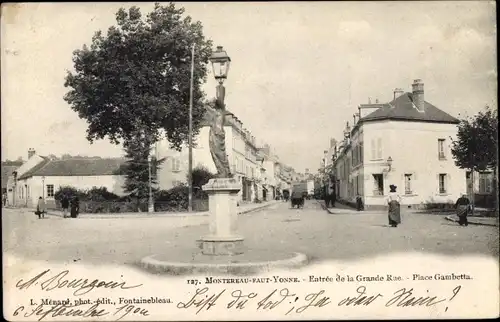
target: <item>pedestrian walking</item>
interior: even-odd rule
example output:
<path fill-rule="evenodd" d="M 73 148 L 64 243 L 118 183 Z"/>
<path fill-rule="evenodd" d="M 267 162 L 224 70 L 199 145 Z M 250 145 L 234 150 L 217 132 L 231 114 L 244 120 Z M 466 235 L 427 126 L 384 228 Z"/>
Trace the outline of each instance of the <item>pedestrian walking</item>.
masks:
<path fill-rule="evenodd" d="M 361 196 L 358 194 L 356 198 L 356 207 L 357 211 L 359 211 L 363 210 L 363 204 Z"/>
<path fill-rule="evenodd" d="M 37 204 L 37 208 L 35 212 L 35 213 L 38 217 L 40 219 L 44 218 L 45 214 L 47 210 L 45 202 L 42 197 L 41 198 L 40 196 Z"/>
<path fill-rule="evenodd" d="M 7 198 L 8 200 L 7 195 L 7 194 L 5 191 L 2 196 L 2 202 L 4 207 L 6 207 L 7 203 Z"/>
<path fill-rule="evenodd" d="M 392 184 L 390 186 L 390 191 L 387 199 L 388 207 L 388 213 L 389 225 L 392 227 L 397 227 L 397 225 L 401 223 L 400 206 L 401 201 L 401 197 L 397 192 L 397 186 L 396 186 Z"/>
<path fill-rule="evenodd" d="M 324 190 L 324 195 L 325 207 L 328 208 L 330 207 L 331 200 L 330 195 L 328 190 L 328 186 L 325 185 Z"/>
<path fill-rule="evenodd" d="M 468 226 L 468 222 L 467 217 L 471 206 L 466 194 L 462 194 L 457 200 L 455 206 L 457 213 L 458 218 L 459 216 L 459 222 L 460 226 Z"/>
<path fill-rule="evenodd" d="M 336 191 L 332 186 L 332 192 L 330 200 L 331 201 L 331 205 L 334 209 L 336 206 L 335 207 L 336 201 Z"/>
<path fill-rule="evenodd" d="M 63 218 L 67 218 L 68 217 L 69 203 L 70 205 L 69 198 L 65 195 L 63 195 L 61 202 L 61 206 L 63 213 Z"/>
<path fill-rule="evenodd" d="M 71 201 L 71 208 L 70 210 L 71 218 L 77 218 L 77 217 L 79 213 L 79 200 L 77 196 L 74 196 Z"/>

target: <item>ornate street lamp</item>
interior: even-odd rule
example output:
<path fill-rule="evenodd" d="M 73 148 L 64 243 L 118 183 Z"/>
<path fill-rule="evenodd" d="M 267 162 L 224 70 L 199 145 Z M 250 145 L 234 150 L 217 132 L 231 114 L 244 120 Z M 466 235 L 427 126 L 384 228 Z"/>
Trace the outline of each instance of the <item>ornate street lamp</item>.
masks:
<path fill-rule="evenodd" d="M 390 173 L 392 166 L 392 164 L 393 160 L 391 156 L 389 156 L 387 160 L 388 170 Z"/>
<path fill-rule="evenodd" d="M 350 127 L 348 121 L 346 127 L 344 131 L 344 136 L 346 140 L 350 138 Z"/>
<path fill-rule="evenodd" d="M 216 93 L 218 102 L 223 106 L 225 94 L 225 89 L 223 83 L 227 77 L 231 60 L 222 46 L 217 46 L 216 51 L 212 53 L 210 59 L 212 66 L 215 79 L 217 80 L 219 84 L 217 87 L 217 91 Z"/>

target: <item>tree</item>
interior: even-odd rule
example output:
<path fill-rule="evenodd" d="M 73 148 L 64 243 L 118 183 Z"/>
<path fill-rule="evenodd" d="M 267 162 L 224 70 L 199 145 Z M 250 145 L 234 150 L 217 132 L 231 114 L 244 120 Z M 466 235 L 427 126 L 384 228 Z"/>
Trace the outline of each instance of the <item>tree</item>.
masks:
<path fill-rule="evenodd" d="M 153 144 L 150 138 L 144 131 L 136 134 L 133 139 L 128 140 L 124 145 L 125 148 L 127 161 L 121 171 L 126 176 L 125 180 L 124 189 L 136 202 L 137 208 L 149 198 L 149 187 L 150 183 L 149 176 L 149 162 L 148 158 L 151 152 L 151 148 Z M 152 192 L 158 191 L 155 187 L 157 183 L 157 172 L 164 159 L 160 159 L 152 158 L 151 163 L 151 180 Z"/>
<path fill-rule="evenodd" d="M 486 107 L 487 108 L 473 117 L 467 117 L 461 120 L 458 127 L 457 139 L 452 142 L 452 147 L 451 151 L 457 166 L 463 169 L 468 169 L 473 172 L 478 171 L 493 170 L 494 174 L 494 181 L 493 183 L 494 195 L 497 195 L 498 153 L 498 116 L 496 111 Z M 495 206 L 498 207 L 498 201 Z"/>
<path fill-rule="evenodd" d="M 195 44 L 193 103 L 193 135 L 199 132 L 199 125 L 204 113 L 202 85 L 206 79 L 207 65 L 211 52 L 212 42 L 204 38 L 201 22 L 195 22 L 188 16 L 183 18 L 184 8 L 177 8 L 172 2 L 164 7 L 157 3 L 152 11 L 144 19 L 138 7 L 132 7 L 127 11 L 122 7 L 116 14 L 117 26 L 111 26 L 105 37 L 101 31 L 96 32 L 89 47 L 84 45 L 82 49 L 73 51 L 74 72 L 68 72 L 65 81 L 65 87 L 71 88 L 64 98 L 79 117 L 88 121 L 87 138 L 90 142 L 107 137 L 113 144 L 128 144 L 138 132 L 144 132 L 150 142 L 157 142 L 164 134 L 174 149 L 179 149 L 188 139 L 188 110 L 190 91 L 191 46 Z"/>
<path fill-rule="evenodd" d="M 452 154 L 455 160 L 455 164 L 461 168 L 477 171 L 482 171 L 493 168 L 497 165 L 498 135 L 498 121 L 497 114 L 488 107 L 473 117 L 465 118 L 461 120 L 458 126 L 458 130 L 457 139 L 452 142 Z"/>
<path fill-rule="evenodd" d="M 206 184 L 211 179 L 216 177 L 216 175 L 208 170 L 206 167 L 202 166 L 196 166 L 192 171 L 192 183 L 194 188 L 197 189 L 197 192 L 202 191 L 202 186 Z"/>

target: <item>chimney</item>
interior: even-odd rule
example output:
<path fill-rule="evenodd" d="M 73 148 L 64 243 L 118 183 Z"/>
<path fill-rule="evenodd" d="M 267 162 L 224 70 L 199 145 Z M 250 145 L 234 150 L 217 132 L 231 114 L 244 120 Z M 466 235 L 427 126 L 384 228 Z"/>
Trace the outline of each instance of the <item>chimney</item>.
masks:
<path fill-rule="evenodd" d="M 400 88 L 395 88 L 393 94 L 394 92 L 394 99 L 395 99 L 404 94 L 404 91 Z"/>
<path fill-rule="evenodd" d="M 32 148 L 31 147 L 28 151 L 28 159 L 29 159 L 36 154 L 35 150 Z"/>
<path fill-rule="evenodd" d="M 356 123 L 356 114 L 353 114 L 353 125 L 357 124 Z"/>
<path fill-rule="evenodd" d="M 336 146 L 337 142 L 334 138 L 331 138 L 330 141 L 330 146 L 331 148 L 335 146 Z"/>
<path fill-rule="evenodd" d="M 425 112 L 424 93 L 424 84 L 421 79 L 416 79 L 412 85 L 413 102 L 419 112 Z"/>
<path fill-rule="evenodd" d="M 378 104 L 379 103 L 379 99 L 377 97 L 375 103 Z"/>

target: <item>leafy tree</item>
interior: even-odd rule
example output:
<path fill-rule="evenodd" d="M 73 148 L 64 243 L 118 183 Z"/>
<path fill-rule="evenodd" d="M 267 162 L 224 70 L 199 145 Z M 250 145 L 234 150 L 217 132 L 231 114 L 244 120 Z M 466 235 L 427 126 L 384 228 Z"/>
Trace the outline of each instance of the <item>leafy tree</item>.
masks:
<path fill-rule="evenodd" d="M 497 195 L 498 188 L 497 184 L 498 180 L 498 116 L 496 111 L 486 107 L 487 108 L 473 117 L 467 117 L 461 120 L 458 126 L 458 130 L 457 139 L 452 142 L 452 154 L 458 167 L 475 171 L 493 170 L 494 174 L 493 187 L 493 195 Z M 495 208 L 498 209 L 498 200 L 495 204 Z"/>
<path fill-rule="evenodd" d="M 152 139 L 143 131 L 134 135 L 134 139 L 129 140 L 124 144 L 125 148 L 127 161 L 120 171 L 122 173 L 126 175 L 124 189 L 136 202 L 139 209 L 140 204 L 146 202 L 149 197 L 149 162 L 148 158 L 151 152 L 151 148 L 153 144 Z M 160 159 L 152 158 L 151 163 L 151 179 L 152 191 L 156 193 L 157 176 L 157 172 L 164 159 Z"/>
<path fill-rule="evenodd" d="M 208 183 L 209 179 L 216 178 L 216 174 L 213 173 L 209 171 L 206 167 L 202 166 L 196 166 L 192 171 L 192 182 L 195 194 L 198 197 L 203 198 L 207 197 L 206 193 L 202 190 L 202 186 Z"/>
<path fill-rule="evenodd" d="M 204 37 L 201 23 L 192 21 L 189 16 L 183 17 L 185 9 L 176 7 L 173 3 L 163 6 L 157 3 L 152 11 L 144 18 L 138 7 L 131 7 L 128 11 L 122 8 L 116 13 L 116 25 L 109 28 L 105 37 L 100 30 L 93 36 L 91 44 L 73 52 L 74 72 L 68 72 L 65 81 L 65 87 L 71 88 L 64 98 L 79 117 L 88 121 L 87 138 L 90 142 L 107 137 L 112 143 L 119 144 L 121 140 L 126 145 L 140 131 L 145 132 L 149 140 L 155 142 L 165 135 L 173 148 L 179 149 L 188 138 L 188 110 L 190 91 L 191 47 L 195 44 L 193 103 L 193 135 L 199 132 L 199 124 L 204 114 L 202 84 L 206 80 L 207 65 L 211 52 L 212 43 Z"/>
<path fill-rule="evenodd" d="M 493 168 L 497 165 L 498 137 L 498 119 L 496 111 L 492 111 L 488 106 L 485 111 L 481 111 L 475 116 L 462 119 L 458 126 L 458 130 L 457 139 L 452 142 L 452 154 L 455 160 L 456 165 L 462 168 L 478 171 L 482 171 Z"/>

